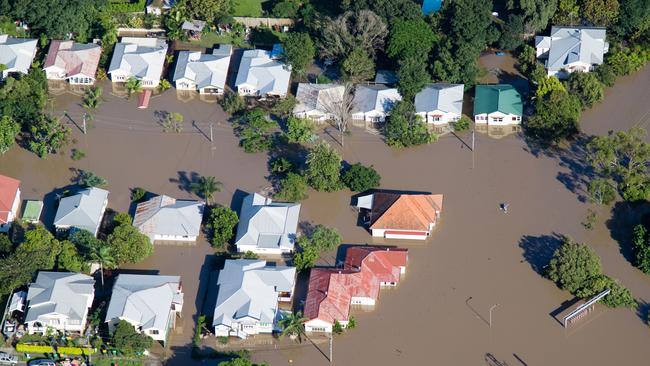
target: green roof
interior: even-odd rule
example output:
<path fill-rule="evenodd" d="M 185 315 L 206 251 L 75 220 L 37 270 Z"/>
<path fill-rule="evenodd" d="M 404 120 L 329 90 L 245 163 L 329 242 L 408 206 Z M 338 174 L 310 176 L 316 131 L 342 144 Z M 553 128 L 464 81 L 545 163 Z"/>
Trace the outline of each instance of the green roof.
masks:
<path fill-rule="evenodd" d="M 506 84 L 501 84 L 497 85 L 476 85 L 474 104 L 474 115 L 486 113 L 500 112 L 506 114 L 512 114 L 522 116 L 523 113 L 522 100 L 520 95 L 512 85 Z"/>
<path fill-rule="evenodd" d="M 40 216 L 43 206 L 43 201 L 34 201 L 30 200 L 26 203 L 23 214 L 23 219 L 30 222 L 35 222 L 39 221 Z"/>

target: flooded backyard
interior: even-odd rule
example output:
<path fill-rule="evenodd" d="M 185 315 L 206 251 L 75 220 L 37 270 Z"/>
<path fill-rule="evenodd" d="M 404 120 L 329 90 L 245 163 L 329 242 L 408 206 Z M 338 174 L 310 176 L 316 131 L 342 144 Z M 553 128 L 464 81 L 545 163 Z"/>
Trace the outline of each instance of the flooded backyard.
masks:
<path fill-rule="evenodd" d="M 457 138 L 449 134 L 433 145 L 400 151 L 387 147 L 379 136 L 354 129 L 342 152 L 345 160 L 373 166 L 382 175 L 381 188 L 426 191 L 445 194 L 442 219 L 428 242 L 387 242 L 409 248 L 409 264 L 405 278 L 397 288 L 382 292 L 373 312 L 356 311 L 357 328 L 334 338 L 334 365 L 480 365 L 488 352 L 511 365 L 581 365 L 644 364 L 650 357 L 650 331 L 646 322 L 650 292 L 650 277 L 634 268 L 624 254 L 630 250 L 615 239 L 621 239 L 619 218 L 630 212 L 626 207 L 616 207 L 614 220 L 609 208 L 594 207 L 582 201 L 584 169 L 578 150 L 559 154 L 534 154 L 517 134 L 497 140 L 477 134 L 473 169 L 472 154 Z M 56 97 L 54 114 L 68 113 L 76 144 L 72 147 L 85 151 L 86 158 L 72 162 L 69 147 L 62 154 L 42 160 L 25 150 L 16 147 L 0 158 L 0 173 L 22 179 L 23 199 L 38 199 L 70 184 L 76 169 L 88 169 L 108 180 L 109 206 L 119 212 L 130 209 L 130 189 L 140 186 L 151 192 L 182 198 L 195 198 L 186 188 L 195 175 L 214 175 L 224 186 L 215 196 L 216 202 L 237 208 L 242 195 L 268 188 L 267 155 L 243 153 L 225 115 L 216 104 L 195 100 L 179 101 L 173 90 L 154 97 L 148 110 L 138 110 L 135 101 L 113 96 L 107 84 L 104 99 L 86 136 L 71 123 L 81 123 L 80 97 L 65 94 Z M 566 331 L 552 315 L 571 297 L 538 273 L 559 243 L 559 235 L 565 234 L 590 245 L 601 255 L 604 273 L 620 280 L 642 304 L 639 311 L 603 309 Z M 156 246 L 154 256 L 132 268 L 182 276 L 185 298 L 183 317 L 172 337 L 167 355 L 172 365 L 201 364 L 189 358 L 196 314 L 201 308 L 209 274 L 215 267 L 213 251 L 203 239 L 195 246 Z M 582 128 L 588 134 L 600 134 L 637 125 L 647 126 L 650 116 L 650 66 L 607 90 L 604 102 L 583 114 Z M 357 212 L 350 207 L 352 192 L 344 191 L 336 193 L 311 192 L 301 209 L 301 220 L 337 228 L 346 244 L 376 243 L 364 229 L 357 226 Z M 310 342 L 298 346 L 255 350 L 252 359 L 276 365 L 328 365 L 327 359 Z M 181 134 L 163 133 L 158 121 L 160 112 L 179 112 L 185 116 L 185 128 Z M 580 225 L 589 208 L 597 210 L 600 222 L 589 232 Z M 322 265 L 334 264 L 335 252 L 322 257 Z M 502 201 L 510 204 L 509 214 L 503 214 L 497 207 Z M 489 310 L 495 304 L 489 327 Z M 328 344 L 318 343 L 326 354 Z M 214 359 L 202 362 L 214 366 Z M 209 140 L 211 123 L 213 142 Z"/>

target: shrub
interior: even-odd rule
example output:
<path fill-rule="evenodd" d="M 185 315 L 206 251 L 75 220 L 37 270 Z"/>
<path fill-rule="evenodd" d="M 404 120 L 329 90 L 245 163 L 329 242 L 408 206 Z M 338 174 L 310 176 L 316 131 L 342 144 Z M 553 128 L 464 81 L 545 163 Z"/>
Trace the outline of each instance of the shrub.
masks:
<path fill-rule="evenodd" d="M 337 320 L 336 319 L 333 325 L 332 330 L 333 333 L 339 335 L 337 334 L 342 334 L 343 330 L 341 323 Z"/>
<path fill-rule="evenodd" d="M 84 158 L 86 154 L 81 150 L 79 149 L 72 149 L 71 159 L 74 161 L 78 161 Z"/>
<path fill-rule="evenodd" d="M 222 99 L 220 100 L 220 104 L 226 113 L 235 114 L 245 109 L 246 105 L 244 98 L 235 92 L 226 92 Z"/>
<path fill-rule="evenodd" d="M 354 163 L 342 176 L 342 182 L 352 191 L 359 192 L 363 192 L 379 186 L 381 178 L 380 176 L 373 167 L 366 167 L 359 163 Z"/>
<path fill-rule="evenodd" d="M 600 259 L 594 251 L 589 247 L 583 244 L 577 243 L 568 238 L 564 238 L 563 244 L 555 252 L 549 264 L 548 271 L 548 275 L 550 279 L 557 283 L 559 287 L 572 293 L 576 293 L 579 290 L 584 287 L 588 280 L 601 274 L 602 269 Z"/>
<path fill-rule="evenodd" d="M 302 176 L 293 172 L 289 172 L 279 183 L 280 187 L 278 191 L 275 195 L 278 199 L 295 202 L 303 200 L 307 198 L 308 196 L 306 192 L 307 190 L 307 184 L 306 179 Z"/>
<path fill-rule="evenodd" d="M 463 132 L 469 130 L 471 126 L 472 120 L 468 117 L 463 115 L 459 120 L 455 122 L 453 126 L 455 132 Z"/>
<path fill-rule="evenodd" d="M 231 240 L 234 235 L 234 229 L 238 222 L 238 216 L 236 212 L 227 207 L 219 206 L 211 210 L 207 226 L 210 232 L 210 241 L 213 247 L 221 247 L 230 240 Z"/>
<path fill-rule="evenodd" d="M 132 189 L 131 194 L 131 201 L 134 202 L 138 202 L 144 198 L 147 193 L 148 192 L 144 189 L 140 187 L 136 187 Z"/>
<path fill-rule="evenodd" d="M 311 120 L 290 116 L 287 120 L 287 131 L 286 136 L 289 142 L 294 143 L 305 143 L 313 141 L 315 137 L 314 130 L 314 126 Z"/>

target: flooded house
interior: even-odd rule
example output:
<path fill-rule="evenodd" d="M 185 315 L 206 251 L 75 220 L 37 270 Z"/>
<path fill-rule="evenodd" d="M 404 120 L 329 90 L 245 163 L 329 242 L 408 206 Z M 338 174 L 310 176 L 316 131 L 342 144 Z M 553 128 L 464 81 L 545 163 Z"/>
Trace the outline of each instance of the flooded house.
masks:
<path fill-rule="evenodd" d="M 75 229 L 87 230 L 97 236 L 108 202 L 108 191 L 100 188 L 90 187 L 82 190 L 73 195 L 61 198 L 59 202 L 59 206 L 53 223 L 57 231 L 67 231 L 74 228 Z"/>
<path fill-rule="evenodd" d="M 238 252 L 248 252 L 277 255 L 291 253 L 294 249 L 301 204 L 296 203 L 276 202 L 259 194 L 255 193 L 245 197 L 242 204 L 235 242 Z"/>
<path fill-rule="evenodd" d="M 455 84 L 437 83 L 427 85 L 420 92 L 416 94 L 414 103 L 416 112 L 429 126 L 432 126 L 437 133 L 448 131 L 449 126 L 460 119 L 462 115 L 462 111 L 464 91 L 464 84 Z"/>
<path fill-rule="evenodd" d="M 376 192 L 370 195 L 358 197 L 357 206 L 361 211 L 364 222 L 368 227 L 373 237 L 381 237 L 389 239 L 406 239 L 423 240 L 427 239 L 440 218 L 443 204 L 443 194 L 418 194 L 382 192 Z"/>
<path fill-rule="evenodd" d="M 284 63 L 279 61 L 273 57 L 270 51 L 257 49 L 244 51 L 240 63 L 235 83 L 238 94 L 244 96 L 252 96 L 264 98 L 269 97 L 284 97 L 287 95 L 291 73 L 290 67 Z"/>
<path fill-rule="evenodd" d="M 395 287 L 405 273 L 408 260 L 408 250 L 400 248 L 378 247 L 365 246 L 367 247 L 351 247 L 347 249 L 346 258 L 343 269 L 329 268 L 315 268 L 311 270 L 304 312 L 304 316 L 308 319 L 304 324 L 306 332 L 320 332 L 331 333 L 333 327 L 336 322 L 345 327 L 349 324 L 351 305 L 375 306 L 381 287 Z"/>
<path fill-rule="evenodd" d="M 226 260 L 224 267 L 219 274 L 217 283 L 218 291 L 213 318 L 213 325 L 216 336 L 233 336 L 245 339 L 252 335 L 263 333 L 269 334 L 277 330 L 277 322 L 281 317 L 281 312 L 278 306 L 278 302 L 291 302 L 295 283 L 296 267 L 268 265 L 265 260 L 254 260 L 238 259 L 236 260 Z"/>
<path fill-rule="evenodd" d="M 310 119 L 315 122 L 323 122 L 335 119 L 335 114 L 340 105 L 343 101 L 345 90 L 345 86 L 336 84 L 323 84 L 299 83 L 298 86 L 296 96 L 297 103 L 293 110 L 294 117 Z"/>
<path fill-rule="evenodd" d="M 94 300 L 94 286 L 95 282 L 93 278 L 85 274 L 65 272 L 52 272 L 40 271 L 37 276 L 35 281 L 29 285 L 27 296 L 27 310 L 24 322 L 29 334 L 39 333 L 44 335 L 51 329 L 63 332 L 83 333 L 86 327 L 88 312 Z"/>
<path fill-rule="evenodd" d="M 132 77 L 140 81 L 143 88 L 153 88 L 158 87 L 161 78 L 168 46 L 164 39 L 152 38 L 126 37 L 122 37 L 121 41 L 116 44 L 108 71 L 112 82 L 125 82 Z"/>
<path fill-rule="evenodd" d="M 0 64 L 5 66 L 0 75 L 0 80 L 5 79 L 9 74 L 18 73 L 27 74 L 35 57 L 37 49 L 37 39 L 21 38 L 12 37 L 6 34 L 0 34 Z"/>
<path fill-rule="evenodd" d="M 67 41 L 53 40 L 50 45 L 43 69 L 48 80 L 66 80 L 72 85 L 93 85 L 96 80 L 96 74 L 102 50 L 100 46 L 92 43 L 88 44 L 77 43 L 71 40 Z"/>
<path fill-rule="evenodd" d="M 231 58 L 232 49 L 232 45 L 221 45 L 217 48 L 214 48 L 210 54 L 206 54 L 196 51 L 181 51 L 179 52 L 174 72 L 173 81 L 177 90 L 195 90 L 202 94 L 215 94 L 219 95 L 224 93 L 227 76 Z"/>
<path fill-rule="evenodd" d="M 477 131 L 484 131 L 495 128 L 503 130 L 503 134 L 519 131 L 521 125 L 523 113 L 523 105 L 520 93 L 511 84 L 497 84 L 493 85 L 477 85 L 475 89 L 474 108 L 474 119 Z"/>
<path fill-rule="evenodd" d="M 604 62 L 604 54 L 608 52 L 609 48 L 609 44 L 606 40 L 606 28 L 594 27 L 573 27 L 553 26 L 549 36 L 535 36 L 536 57 L 543 62 L 549 76 L 555 76 L 561 79 L 567 79 L 572 72 L 590 72 L 597 66 Z"/>
<path fill-rule="evenodd" d="M 160 195 L 138 204 L 136 210 L 133 221 L 133 225 L 142 233 L 148 236 L 152 243 L 156 241 L 172 241 L 195 242 L 200 234 L 205 203 L 200 201 L 186 200 L 180 200 L 164 195 Z"/>
<path fill-rule="evenodd" d="M 358 121 L 364 121 L 368 123 L 383 123 L 396 103 L 403 99 L 396 88 L 390 88 L 383 85 L 357 85 L 354 98 L 354 105 L 352 113 L 352 119 Z"/>
<path fill-rule="evenodd" d="M 20 208 L 21 198 L 20 181 L 10 177 L 2 175 L 0 175 L 0 232 L 8 232 L 13 222 L 18 216 L 18 211 Z"/>
<path fill-rule="evenodd" d="M 164 344 L 168 341 L 169 332 L 175 327 L 177 316 L 181 315 L 184 299 L 182 284 L 180 276 L 119 274 L 113 286 L 111 297 L 107 310 L 105 320 L 112 333 L 120 320 L 126 321 L 134 326 L 136 330 Z"/>

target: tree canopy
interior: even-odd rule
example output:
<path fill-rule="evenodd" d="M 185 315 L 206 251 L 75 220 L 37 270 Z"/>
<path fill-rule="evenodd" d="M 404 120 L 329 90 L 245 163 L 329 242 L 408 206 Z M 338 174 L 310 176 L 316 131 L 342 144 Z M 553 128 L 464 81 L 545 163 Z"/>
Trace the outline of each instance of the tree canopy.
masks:
<path fill-rule="evenodd" d="M 353 49 L 360 48 L 373 57 L 376 50 L 381 49 L 384 45 L 384 40 L 388 32 L 386 24 L 382 19 L 373 12 L 369 10 L 361 10 L 357 12 L 346 12 L 334 19 L 326 19 L 320 30 L 320 34 L 318 40 L 318 48 L 321 57 L 326 59 L 339 60 L 346 57 Z"/>
<path fill-rule="evenodd" d="M 146 350 L 152 347 L 153 343 L 153 339 L 150 337 L 135 330 L 134 326 L 125 320 L 120 320 L 116 326 L 111 338 L 114 347 L 121 353 L 128 356 L 141 355 Z"/>
<path fill-rule="evenodd" d="M 237 213 L 228 207 L 222 206 L 218 206 L 211 209 L 207 225 L 210 232 L 210 241 L 213 247 L 221 248 L 222 247 L 231 240 L 234 235 L 234 230 L 239 220 Z"/>
<path fill-rule="evenodd" d="M 321 142 L 311 149 L 307 157 L 307 168 L 305 176 L 309 185 L 318 191 L 332 192 L 341 189 L 340 173 L 342 160 L 340 155 L 332 146 L 325 142 Z"/>
<path fill-rule="evenodd" d="M 414 146 L 429 143 L 435 140 L 436 136 L 428 131 L 426 124 L 421 117 L 415 114 L 415 108 L 412 102 L 404 100 L 397 103 L 393 108 L 384 127 L 384 134 L 386 141 L 389 146 L 400 148 Z"/>
<path fill-rule="evenodd" d="M 129 222 L 118 222 L 110 235 L 108 236 L 107 241 L 116 260 L 119 265 L 130 263 L 137 263 L 143 260 L 152 254 L 153 250 L 153 246 L 148 236 L 143 234 Z"/>
<path fill-rule="evenodd" d="M 372 166 L 368 167 L 365 166 L 360 163 L 355 163 L 344 172 L 342 176 L 342 180 L 344 183 L 351 191 L 362 192 L 369 190 L 369 189 L 378 187 L 380 184 L 381 177 Z"/>
<path fill-rule="evenodd" d="M 299 75 L 304 74 L 315 56 L 316 50 L 313 42 L 308 33 L 302 32 L 296 33 L 289 33 L 283 43 L 284 56 L 287 62 L 291 67 L 293 72 Z"/>
<path fill-rule="evenodd" d="M 34 34 L 44 34 L 50 39 L 68 39 L 68 35 L 72 35 L 74 39 L 83 42 L 87 41 L 90 37 L 91 33 L 91 26 L 97 17 L 98 9 L 106 4 L 106 0 L 14 0 L 13 5 L 13 14 L 16 18 L 25 20 L 30 26 L 30 31 Z"/>
<path fill-rule="evenodd" d="M 543 97 L 538 99 L 536 103 L 536 113 L 528 119 L 525 127 L 525 131 L 528 136 L 543 144 L 555 144 L 576 134 L 579 130 L 579 122 L 581 111 L 581 107 L 580 102 L 576 96 L 570 95 L 565 91 L 559 90 L 554 90 Z"/>
<path fill-rule="evenodd" d="M 388 45 L 386 52 L 389 57 L 396 59 L 411 57 L 417 55 L 428 55 L 437 39 L 437 37 L 431 28 L 421 17 L 415 20 L 403 20 L 399 19 L 394 22 L 391 27 Z"/>

